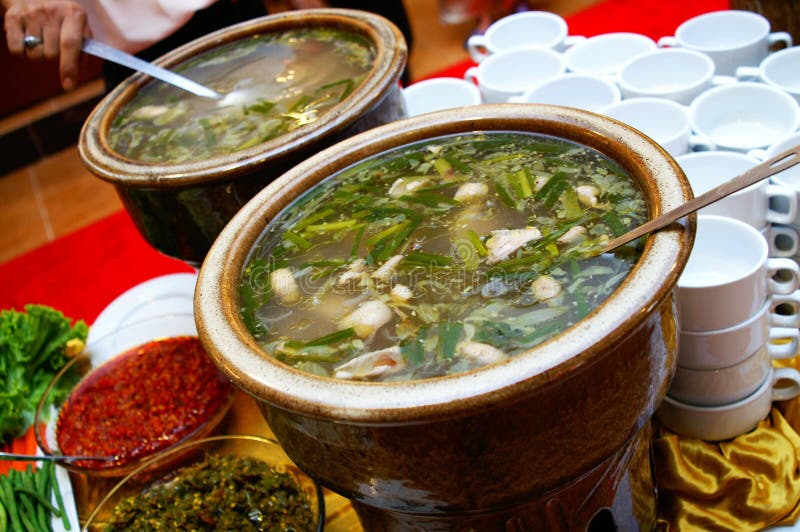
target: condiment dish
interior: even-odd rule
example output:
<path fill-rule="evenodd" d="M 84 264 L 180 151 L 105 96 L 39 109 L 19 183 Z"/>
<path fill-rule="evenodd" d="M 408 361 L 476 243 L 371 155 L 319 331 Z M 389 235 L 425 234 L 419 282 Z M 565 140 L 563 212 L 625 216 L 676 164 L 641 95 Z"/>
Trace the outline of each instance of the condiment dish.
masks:
<path fill-rule="evenodd" d="M 220 435 L 188 442 L 158 454 L 135 469 L 110 490 L 88 518 L 85 529 L 91 531 L 102 530 L 115 519 L 115 510 L 121 503 L 130 508 L 130 499 L 147 490 L 152 494 L 162 485 L 178 482 L 193 464 L 203 463 L 207 465 L 218 459 L 234 461 L 254 459 L 259 466 L 261 461 L 271 468 L 275 475 L 269 477 L 280 479 L 280 485 L 286 491 L 275 492 L 277 496 L 270 506 L 259 506 L 250 499 L 243 506 L 234 489 L 225 489 L 223 494 L 213 494 L 199 489 L 192 496 L 197 497 L 207 496 L 210 501 L 202 506 L 208 513 L 206 519 L 218 519 L 225 511 L 215 506 L 219 495 L 231 501 L 237 501 L 241 510 L 234 513 L 252 523 L 275 524 L 269 513 L 271 507 L 286 504 L 280 508 L 294 508 L 293 518 L 302 517 L 302 522 L 281 522 L 281 528 L 307 532 L 322 532 L 325 519 L 325 502 L 320 486 L 292 462 L 276 441 L 256 435 Z M 252 472 L 247 470 L 250 497 L 264 493 L 253 488 L 256 483 Z M 174 509 L 177 503 L 171 499 L 161 510 L 172 510 L 171 517 L 180 516 Z M 226 475 L 234 476 L 243 474 L 242 470 L 231 469 Z M 279 520 L 288 518 L 272 514 L 273 519 Z M 171 521 L 169 526 L 176 526 L 175 522 Z M 266 489 L 262 484 L 258 489 Z"/>
<path fill-rule="evenodd" d="M 78 508 L 88 512 L 110 485 L 158 452 L 191 440 L 211 435 L 220 427 L 234 400 L 235 388 L 211 363 L 198 341 L 192 314 L 175 314 L 156 317 L 126 325 L 88 344 L 85 351 L 68 362 L 49 384 L 37 408 L 35 420 L 37 442 L 44 455 L 77 455 L 110 456 L 110 461 L 75 461 L 62 464 L 70 474 Z"/>

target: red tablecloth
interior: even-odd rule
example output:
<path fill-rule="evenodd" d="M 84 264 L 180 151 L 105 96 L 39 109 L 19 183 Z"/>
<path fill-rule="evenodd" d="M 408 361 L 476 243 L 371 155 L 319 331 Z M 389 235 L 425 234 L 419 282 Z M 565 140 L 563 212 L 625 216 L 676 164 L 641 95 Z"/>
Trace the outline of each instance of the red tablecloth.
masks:
<path fill-rule="evenodd" d="M 71 317 L 83 319 L 91 323 L 105 306 L 127 289 L 148 279 L 164 274 L 191 271 L 185 264 L 162 255 L 149 246 L 138 233 L 126 213 L 118 213 L 12 260 L 0 265 L 0 309 L 11 308 L 21 309 L 26 303 L 38 303 L 53 306 Z M 589 36 L 615 31 L 628 31 L 646 34 L 654 39 L 672 34 L 681 22 L 700 13 L 728 8 L 728 0 L 607 0 L 567 18 L 570 34 Z M 439 72 L 437 76 L 461 76 L 472 63 L 466 61 Z"/>

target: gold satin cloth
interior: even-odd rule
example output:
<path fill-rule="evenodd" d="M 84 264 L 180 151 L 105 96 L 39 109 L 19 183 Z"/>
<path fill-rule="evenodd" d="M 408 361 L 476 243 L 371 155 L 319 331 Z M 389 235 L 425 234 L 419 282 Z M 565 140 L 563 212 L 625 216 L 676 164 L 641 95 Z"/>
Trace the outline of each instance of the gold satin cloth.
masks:
<path fill-rule="evenodd" d="M 653 469 L 658 496 L 658 510 L 657 531 L 733 531 L 738 532 L 761 530 L 769 526 L 793 525 L 800 514 L 800 397 L 791 400 L 775 403 L 767 419 L 761 421 L 754 430 L 727 441 L 709 442 L 673 434 L 654 420 L 655 432 L 652 443 Z M 774 362 L 775 366 L 788 366 L 800 370 L 800 356 L 787 360 Z"/>

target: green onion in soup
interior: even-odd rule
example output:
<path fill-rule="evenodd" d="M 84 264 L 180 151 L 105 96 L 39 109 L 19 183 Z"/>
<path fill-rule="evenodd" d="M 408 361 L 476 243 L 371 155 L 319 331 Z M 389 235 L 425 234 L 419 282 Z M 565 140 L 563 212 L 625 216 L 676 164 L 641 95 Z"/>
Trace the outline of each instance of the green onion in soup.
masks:
<path fill-rule="evenodd" d="M 441 137 L 391 150 L 341 171 L 304 194 L 273 220 L 251 253 L 240 284 L 243 320 L 265 351 L 288 365 L 318 375 L 347 379 L 388 381 L 429 378 L 473 369 L 512 357 L 566 330 L 598 306 L 622 282 L 641 252 L 635 244 L 610 255 L 597 253 L 607 241 L 647 219 L 645 198 L 625 170 L 597 150 L 553 137 L 523 133 L 487 132 Z"/>
<path fill-rule="evenodd" d="M 368 40 L 356 34 L 332 28 L 303 28 L 252 36 L 220 46 L 178 66 L 175 70 L 227 96 L 220 102 L 199 97 L 158 81 L 147 84 L 115 117 L 109 132 L 109 143 L 115 151 L 130 159 L 155 163 L 180 163 L 223 155 L 255 146 L 313 122 L 352 93 L 365 78 L 375 61 L 375 48 Z"/>

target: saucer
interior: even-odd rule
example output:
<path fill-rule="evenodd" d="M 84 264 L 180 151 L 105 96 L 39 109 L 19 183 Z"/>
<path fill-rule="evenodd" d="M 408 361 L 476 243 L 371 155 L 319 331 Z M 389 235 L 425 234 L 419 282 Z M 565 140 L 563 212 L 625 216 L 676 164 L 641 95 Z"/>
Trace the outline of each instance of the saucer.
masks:
<path fill-rule="evenodd" d="M 104 336 L 123 325 L 136 322 L 148 318 L 161 315 L 179 313 L 184 314 L 193 312 L 193 299 L 197 275 L 193 273 L 178 273 L 157 277 L 144 282 L 131 288 L 119 296 L 106 307 L 98 316 L 90 328 L 87 344 Z"/>

